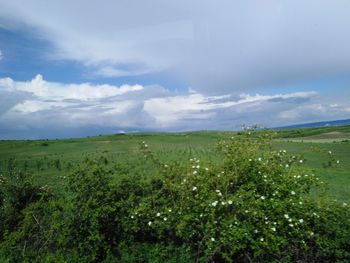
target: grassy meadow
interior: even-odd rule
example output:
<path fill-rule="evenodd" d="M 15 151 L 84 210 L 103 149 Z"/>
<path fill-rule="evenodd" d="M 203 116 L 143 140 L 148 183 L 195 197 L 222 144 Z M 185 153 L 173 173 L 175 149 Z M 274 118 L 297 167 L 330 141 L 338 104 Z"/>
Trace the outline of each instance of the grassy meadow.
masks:
<path fill-rule="evenodd" d="M 31 172 L 38 183 L 48 185 L 55 189 L 60 191 L 60 176 L 68 171 L 73 170 L 76 165 L 86 158 L 104 159 L 116 169 L 123 169 L 124 166 L 128 166 L 128 173 L 143 168 L 143 160 L 140 156 L 140 143 L 144 141 L 148 144 L 150 149 L 164 162 L 169 161 L 187 162 L 191 158 L 196 157 L 209 162 L 219 162 L 222 158 L 216 148 L 218 141 L 230 138 L 238 134 L 234 132 L 208 131 L 200 131 L 196 132 L 172 133 L 141 133 L 119 134 L 73 139 L 49 140 L 17 141 L 0 141 L 0 169 L 6 169 L 9 159 L 13 159 L 18 166 Z M 305 166 L 313 169 L 328 186 L 331 196 L 342 201 L 350 201 L 350 126 L 312 128 L 279 130 L 273 144 L 278 149 L 284 149 L 291 154 L 303 154 L 305 158 Z M 331 167 L 324 167 L 329 158 L 328 154 L 329 150 L 340 163 Z"/>
<path fill-rule="evenodd" d="M 281 130 L 276 132 L 265 130 L 246 129 L 240 132 L 205 131 L 174 133 L 140 133 L 120 134 L 73 139 L 20 141 L 0 141 L 0 262 L 68 263 L 163 262 L 349 262 L 350 258 L 350 189 L 350 126 Z"/>

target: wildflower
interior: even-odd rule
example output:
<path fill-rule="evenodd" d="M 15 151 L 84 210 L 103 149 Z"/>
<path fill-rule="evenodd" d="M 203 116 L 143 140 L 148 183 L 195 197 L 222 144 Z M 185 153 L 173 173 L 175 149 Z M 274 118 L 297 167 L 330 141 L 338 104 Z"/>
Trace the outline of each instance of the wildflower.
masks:
<path fill-rule="evenodd" d="M 223 205 L 227 204 L 223 201 L 220 203 Z"/>
<path fill-rule="evenodd" d="M 245 213 L 248 213 L 249 211 L 250 210 L 245 210 Z"/>
<path fill-rule="evenodd" d="M 315 233 L 311 231 L 310 234 L 310 236 L 313 236 L 314 234 Z"/>
<path fill-rule="evenodd" d="M 158 217 L 161 215 L 159 212 L 155 215 Z"/>
<path fill-rule="evenodd" d="M 303 160 L 299 160 L 300 163 L 303 163 Z"/>
<path fill-rule="evenodd" d="M 302 205 L 302 202 L 300 200 L 299 204 Z"/>
<path fill-rule="evenodd" d="M 305 221 L 303 219 L 299 219 L 299 222 L 302 223 Z"/>
<path fill-rule="evenodd" d="M 149 146 L 146 144 L 143 146 L 147 148 Z"/>
<path fill-rule="evenodd" d="M 166 164 L 163 166 L 166 168 L 169 166 Z"/>
<path fill-rule="evenodd" d="M 172 210 L 171 209 L 168 210 L 171 214 Z"/>
<path fill-rule="evenodd" d="M 211 238 L 211 241 L 214 242 L 215 240 L 215 238 Z"/>
<path fill-rule="evenodd" d="M 192 189 L 192 191 L 196 191 L 197 189 L 197 187 L 195 185 Z"/>
<path fill-rule="evenodd" d="M 289 224 L 290 227 L 294 227 L 294 225 L 293 224 Z"/>
<path fill-rule="evenodd" d="M 209 170 L 206 166 L 205 170 L 208 171 Z"/>
<path fill-rule="evenodd" d="M 167 221 L 167 217 L 164 217 L 163 220 L 166 221 Z"/>
<path fill-rule="evenodd" d="M 215 207 L 217 205 L 218 201 L 214 201 L 211 205 Z"/>
<path fill-rule="evenodd" d="M 330 154 L 332 154 L 332 151 L 327 152 Z"/>
<path fill-rule="evenodd" d="M 265 200 L 265 196 L 261 196 L 261 199 L 264 200 Z"/>
<path fill-rule="evenodd" d="M 201 167 L 198 165 L 195 167 L 198 169 Z"/>
<path fill-rule="evenodd" d="M 275 232 L 276 230 L 276 228 L 275 227 L 270 228 L 273 229 L 271 230 Z"/>
<path fill-rule="evenodd" d="M 134 219 L 134 216 L 131 216 L 132 219 Z"/>
<path fill-rule="evenodd" d="M 193 171 L 193 174 L 197 174 L 197 171 Z"/>
<path fill-rule="evenodd" d="M 232 200 L 229 200 L 228 203 L 230 205 L 232 205 L 233 201 L 232 203 Z"/>
<path fill-rule="evenodd" d="M 290 166 L 287 164 L 284 166 L 287 168 Z"/>
<path fill-rule="evenodd" d="M 335 162 L 338 164 L 341 162 L 338 160 Z"/>
<path fill-rule="evenodd" d="M 264 240 L 264 238 L 260 238 L 260 241 L 263 242 Z"/>
<path fill-rule="evenodd" d="M 258 161 L 262 161 L 262 158 L 260 157 L 259 156 Z"/>
<path fill-rule="evenodd" d="M 292 193 L 290 194 L 295 195 L 295 192 L 293 191 L 290 192 Z"/>
<path fill-rule="evenodd" d="M 289 217 L 289 215 L 288 214 L 284 214 L 284 216 L 287 220 Z"/>
<path fill-rule="evenodd" d="M 152 224 L 151 220 L 150 222 L 149 220 L 148 225 L 151 226 Z"/>

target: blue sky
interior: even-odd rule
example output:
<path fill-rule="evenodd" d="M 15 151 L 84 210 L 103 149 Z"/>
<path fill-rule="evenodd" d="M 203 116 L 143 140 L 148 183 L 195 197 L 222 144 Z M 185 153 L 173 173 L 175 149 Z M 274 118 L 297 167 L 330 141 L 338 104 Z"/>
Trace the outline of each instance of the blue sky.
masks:
<path fill-rule="evenodd" d="M 348 14 L 350 2 L 344 0 L 326 1 L 237 1 L 171 1 L 151 0 L 146 2 L 134 1 L 90 1 L 53 1 L 49 3 L 39 0 L 23 1 L 19 0 L 7 1 L 0 0 L 0 139 L 22 139 L 74 137 L 124 131 L 175 131 L 209 129 L 233 130 L 244 124 L 255 123 L 270 127 L 300 123 L 350 118 L 350 18 Z"/>

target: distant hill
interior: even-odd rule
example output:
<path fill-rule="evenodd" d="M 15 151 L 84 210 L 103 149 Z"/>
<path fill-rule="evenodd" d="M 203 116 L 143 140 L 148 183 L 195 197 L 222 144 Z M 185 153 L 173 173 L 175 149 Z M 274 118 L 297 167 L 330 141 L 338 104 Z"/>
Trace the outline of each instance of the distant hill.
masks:
<path fill-rule="evenodd" d="M 318 122 L 299 124 L 293 125 L 280 127 L 277 129 L 282 129 L 299 128 L 303 128 L 322 127 L 326 127 L 339 126 L 350 125 L 350 119 L 346 119 L 344 120 L 340 120 L 328 121 Z"/>

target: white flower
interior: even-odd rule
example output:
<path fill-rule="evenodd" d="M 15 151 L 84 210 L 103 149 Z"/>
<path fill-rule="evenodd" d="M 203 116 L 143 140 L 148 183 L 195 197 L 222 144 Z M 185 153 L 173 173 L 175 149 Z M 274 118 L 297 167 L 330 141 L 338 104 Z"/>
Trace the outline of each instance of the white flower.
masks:
<path fill-rule="evenodd" d="M 338 160 L 335 162 L 338 164 L 341 162 Z"/>
<path fill-rule="evenodd" d="M 253 161 L 251 160 L 253 159 L 249 159 L 249 162 Z"/>
<path fill-rule="evenodd" d="M 198 169 L 201 167 L 198 165 L 195 167 Z"/>
<path fill-rule="evenodd" d="M 332 154 L 332 151 L 327 152 L 330 154 Z"/>
<path fill-rule="evenodd" d="M 300 163 L 303 163 L 303 160 L 299 160 Z"/>
<path fill-rule="evenodd" d="M 192 189 L 192 191 L 196 191 L 197 189 L 197 187 L 195 185 Z"/>
<path fill-rule="evenodd" d="M 262 158 L 260 157 L 259 156 L 258 161 L 262 161 Z"/>
<path fill-rule="evenodd" d="M 263 242 L 264 240 L 264 238 L 260 238 L 260 241 Z"/>
<path fill-rule="evenodd" d="M 215 240 L 215 238 L 211 238 L 211 241 L 214 242 Z"/>
<path fill-rule="evenodd" d="M 149 220 L 148 225 L 151 226 L 152 224 L 151 220 L 150 222 Z"/>
<path fill-rule="evenodd" d="M 196 166 L 192 166 L 192 168 L 196 168 Z"/>
<path fill-rule="evenodd" d="M 230 205 L 233 203 L 232 200 L 229 200 L 228 203 Z"/>
<path fill-rule="evenodd" d="M 290 194 L 295 195 L 295 192 L 293 191 L 290 192 L 292 193 Z"/>
<path fill-rule="evenodd" d="M 245 210 L 245 213 L 248 213 L 249 211 L 250 210 Z"/>
<path fill-rule="evenodd" d="M 290 166 L 287 164 L 284 166 L 287 168 Z"/>
<path fill-rule="evenodd" d="M 159 212 L 155 215 L 158 217 L 161 215 Z"/>
<path fill-rule="evenodd" d="M 223 201 L 220 203 L 223 205 L 227 204 Z"/>
<path fill-rule="evenodd" d="M 261 199 L 264 200 L 265 200 L 265 196 L 261 196 Z"/>
<path fill-rule="evenodd" d="M 214 201 L 211 205 L 215 207 L 217 205 L 218 201 Z"/>
<path fill-rule="evenodd" d="M 193 174 L 197 174 L 197 171 L 193 171 Z"/>
<path fill-rule="evenodd" d="M 143 146 L 147 148 L 149 146 L 146 144 Z"/>
<path fill-rule="evenodd" d="M 131 216 L 132 220 L 134 217 L 135 216 Z"/>
<path fill-rule="evenodd" d="M 208 171 L 210 169 L 206 167 L 205 170 Z"/>
<path fill-rule="evenodd" d="M 275 227 L 274 227 L 271 228 L 275 233 L 276 229 Z"/>
<path fill-rule="evenodd" d="M 294 227 L 294 225 L 293 224 L 289 224 L 290 227 Z"/>
<path fill-rule="evenodd" d="M 166 168 L 169 166 L 166 164 L 163 166 Z"/>
<path fill-rule="evenodd" d="M 168 210 L 171 214 L 172 210 L 171 209 Z"/>
<path fill-rule="evenodd" d="M 167 217 L 164 217 L 163 220 L 166 221 L 167 221 Z"/>
<path fill-rule="evenodd" d="M 289 218 L 288 214 L 284 214 L 284 216 L 287 220 Z"/>
<path fill-rule="evenodd" d="M 299 219 L 299 222 L 302 223 L 305 221 L 303 219 Z"/>

